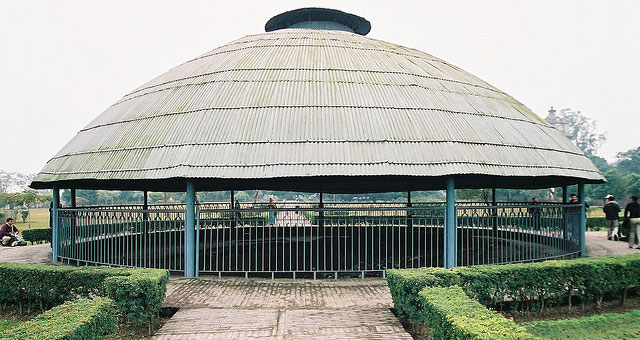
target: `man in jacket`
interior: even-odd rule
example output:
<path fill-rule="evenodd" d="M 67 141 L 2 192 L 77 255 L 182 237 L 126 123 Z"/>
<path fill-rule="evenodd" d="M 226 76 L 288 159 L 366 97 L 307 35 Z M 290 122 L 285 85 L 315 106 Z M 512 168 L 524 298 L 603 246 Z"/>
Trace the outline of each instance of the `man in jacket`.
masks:
<path fill-rule="evenodd" d="M 630 229 L 628 239 L 629 248 L 633 248 L 633 246 L 639 243 L 638 237 L 638 233 L 640 225 L 640 205 L 638 202 L 638 196 L 633 195 L 632 197 L 632 202 L 628 204 L 625 209 L 624 216 L 625 218 L 630 217 Z M 636 249 L 640 249 L 639 245 Z"/>
<path fill-rule="evenodd" d="M 19 232 L 18 228 L 14 226 L 14 222 L 13 218 L 7 218 L 6 223 L 0 227 L 0 239 L 3 245 L 7 246 L 11 246 L 15 240 L 15 237 Z"/>
<path fill-rule="evenodd" d="M 607 230 L 607 234 L 608 240 L 612 240 L 613 237 L 616 241 L 618 236 L 614 236 L 613 232 L 618 226 L 618 221 L 619 217 L 618 213 L 621 211 L 613 195 L 610 194 L 606 196 L 607 202 L 603 208 L 605 214 Z"/>

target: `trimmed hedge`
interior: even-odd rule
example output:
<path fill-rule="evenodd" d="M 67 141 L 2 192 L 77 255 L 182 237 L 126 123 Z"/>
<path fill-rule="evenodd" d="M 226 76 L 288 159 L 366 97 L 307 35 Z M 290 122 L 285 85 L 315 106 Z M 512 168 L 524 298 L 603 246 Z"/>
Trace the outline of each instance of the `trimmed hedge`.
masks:
<path fill-rule="evenodd" d="M 586 220 L 586 231 L 595 231 L 606 230 L 606 217 L 588 217 Z M 623 226 L 624 219 L 622 216 L 619 220 L 619 226 L 622 236 L 627 237 L 629 232 L 629 227 L 624 225 Z"/>
<path fill-rule="evenodd" d="M 106 290 L 107 296 L 114 300 L 116 306 L 121 313 L 127 316 L 128 320 L 135 325 L 141 325 L 148 322 L 152 322 L 155 317 L 160 311 L 166 292 L 166 286 L 168 279 L 168 271 L 161 274 L 135 273 L 129 276 L 118 276 L 108 277 L 104 282 Z"/>
<path fill-rule="evenodd" d="M 160 309 L 165 295 L 169 274 L 167 270 L 147 269 L 137 269 L 98 267 L 79 267 L 40 265 L 12 263 L 0 263 L 0 287 L 11 287 L 11 294 L 0 294 L 0 304 L 15 304 L 30 309 L 35 307 L 44 310 L 56 305 L 81 297 L 91 297 L 95 296 L 110 297 L 114 302 L 120 313 L 130 322 L 137 325 L 152 321 Z"/>
<path fill-rule="evenodd" d="M 387 279 L 394 306 L 400 317 L 420 323 L 424 322 L 424 314 L 422 310 L 422 300 L 418 294 L 426 287 L 446 287 L 460 284 L 460 279 L 458 275 L 452 271 L 442 268 L 429 268 L 429 273 L 422 268 L 420 269 L 409 269 L 399 270 L 395 269 L 387 271 Z"/>
<path fill-rule="evenodd" d="M 545 321 L 535 321 L 522 324 L 530 333 L 542 339 L 564 340 L 583 339 L 599 339 L 603 340 L 608 339 L 612 340 L 627 339 L 637 339 L 640 334 L 640 310 L 633 310 L 623 314 L 613 313 L 599 314 L 586 317 Z"/>
<path fill-rule="evenodd" d="M 31 229 L 22 231 L 22 238 L 26 241 L 31 242 L 31 244 L 38 243 L 50 243 L 52 238 L 52 229 L 48 228 L 42 229 Z"/>
<path fill-rule="evenodd" d="M 26 322 L 11 330 L 6 334 L 0 336 L 1 339 L 30 340 L 83 340 L 101 339 L 115 330 L 116 324 L 115 309 L 112 300 L 107 298 L 97 298 L 93 300 L 81 299 L 67 302 L 35 317 L 32 321 Z"/>
<path fill-rule="evenodd" d="M 487 309 L 479 303 L 470 299 L 464 292 L 461 287 L 453 286 L 445 287 L 424 288 L 419 294 L 423 306 L 426 325 L 432 329 L 429 339 L 438 340 L 465 340 L 469 339 L 480 340 L 523 340 L 536 339 L 522 327 L 494 312 Z"/>
<path fill-rule="evenodd" d="M 440 268 L 425 268 L 409 270 L 388 270 L 388 282 L 396 310 L 401 317 L 421 322 L 423 318 L 420 314 L 422 307 L 415 294 L 426 287 L 458 285 L 462 287 L 469 297 L 488 307 L 496 307 L 508 301 L 517 310 L 524 310 L 534 307 L 543 309 L 550 304 L 571 304 L 574 299 L 584 303 L 594 303 L 598 305 L 606 298 L 620 297 L 623 302 L 629 289 L 637 286 L 640 282 L 640 253 L 622 256 L 548 261 L 535 263 L 463 267 L 447 270 Z"/>

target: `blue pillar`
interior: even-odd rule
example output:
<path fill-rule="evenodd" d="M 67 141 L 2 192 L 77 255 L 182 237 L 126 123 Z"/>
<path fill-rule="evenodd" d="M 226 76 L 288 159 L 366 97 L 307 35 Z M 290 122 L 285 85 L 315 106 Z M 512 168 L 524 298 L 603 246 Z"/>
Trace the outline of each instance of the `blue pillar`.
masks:
<path fill-rule="evenodd" d="M 59 228 L 58 207 L 60 203 L 60 190 L 58 186 L 54 184 L 53 188 L 52 203 L 52 216 L 51 220 L 52 224 L 51 226 L 52 230 L 52 261 L 57 262 L 58 251 L 59 239 Z"/>
<path fill-rule="evenodd" d="M 586 256 L 586 242 L 585 238 L 586 210 L 585 203 L 584 186 L 583 182 L 578 185 L 578 197 L 580 205 L 580 217 L 579 221 L 580 225 L 580 238 L 581 256 Z"/>
<path fill-rule="evenodd" d="M 562 210 L 563 212 L 563 239 L 568 241 L 569 220 L 572 218 L 567 214 L 567 210 L 565 206 Z M 569 199 L 568 191 L 568 187 L 566 185 L 562 187 L 562 201 L 563 205 L 566 205 L 568 203 Z"/>
<path fill-rule="evenodd" d="M 195 190 L 193 181 L 187 180 L 186 197 L 185 226 L 185 243 L 184 247 L 185 251 L 185 277 L 190 278 L 195 277 L 195 200 Z"/>
<path fill-rule="evenodd" d="M 457 266 L 457 221 L 454 204 L 455 200 L 454 182 L 454 178 L 448 178 L 446 186 L 446 201 L 445 216 L 444 239 L 444 262 L 445 268 L 453 268 Z"/>

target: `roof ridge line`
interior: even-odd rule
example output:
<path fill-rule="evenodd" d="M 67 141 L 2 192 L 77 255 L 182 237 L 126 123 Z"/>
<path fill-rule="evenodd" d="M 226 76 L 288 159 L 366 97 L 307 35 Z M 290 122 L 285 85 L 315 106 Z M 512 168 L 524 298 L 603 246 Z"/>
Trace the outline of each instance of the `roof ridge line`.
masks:
<path fill-rule="evenodd" d="M 71 156 L 111 152 L 128 151 L 150 149 L 169 148 L 173 147 L 194 146 L 224 145 L 263 144 L 300 144 L 309 143 L 324 144 L 333 143 L 337 144 L 342 143 L 434 143 L 451 143 L 481 145 L 488 145 L 500 147 L 508 147 L 548 151 L 575 155 L 580 156 L 585 156 L 580 152 L 542 147 L 538 147 L 531 145 L 503 144 L 497 143 L 473 141 L 455 140 L 403 140 L 382 139 L 378 140 L 301 140 L 279 141 L 238 141 L 216 142 L 205 142 L 183 143 L 156 145 L 140 146 L 120 148 L 102 149 L 73 152 L 62 155 L 52 157 L 47 163 L 53 160 Z"/>

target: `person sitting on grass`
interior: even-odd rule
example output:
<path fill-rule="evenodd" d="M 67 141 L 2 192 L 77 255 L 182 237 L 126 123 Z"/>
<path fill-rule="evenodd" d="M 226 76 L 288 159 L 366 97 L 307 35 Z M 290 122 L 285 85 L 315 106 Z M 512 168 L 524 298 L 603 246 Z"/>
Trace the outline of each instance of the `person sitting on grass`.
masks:
<path fill-rule="evenodd" d="M 17 235 L 20 233 L 17 227 L 15 227 L 13 218 L 7 218 L 5 223 L 0 228 L 0 238 L 2 245 L 6 246 L 10 246 L 14 245 L 14 243 L 18 241 Z"/>

